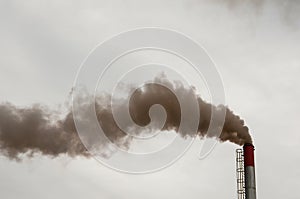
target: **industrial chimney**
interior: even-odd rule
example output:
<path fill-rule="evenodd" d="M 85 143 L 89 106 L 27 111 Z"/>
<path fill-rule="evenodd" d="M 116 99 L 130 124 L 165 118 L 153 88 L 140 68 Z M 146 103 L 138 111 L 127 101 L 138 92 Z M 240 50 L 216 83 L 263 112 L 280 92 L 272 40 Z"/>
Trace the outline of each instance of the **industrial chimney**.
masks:
<path fill-rule="evenodd" d="M 236 150 L 237 157 L 236 155 L 237 171 L 237 186 L 238 192 L 237 190 L 238 195 L 238 199 L 256 199 L 256 189 L 255 174 L 254 153 L 254 147 L 252 144 L 246 143 L 243 147 L 243 152 L 240 148 Z"/>
<path fill-rule="evenodd" d="M 243 148 L 244 152 L 244 166 L 245 184 L 245 193 L 246 199 L 256 199 L 256 190 L 255 175 L 254 156 L 254 146 L 251 144 L 247 144 L 249 143 L 245 144 Z"/>

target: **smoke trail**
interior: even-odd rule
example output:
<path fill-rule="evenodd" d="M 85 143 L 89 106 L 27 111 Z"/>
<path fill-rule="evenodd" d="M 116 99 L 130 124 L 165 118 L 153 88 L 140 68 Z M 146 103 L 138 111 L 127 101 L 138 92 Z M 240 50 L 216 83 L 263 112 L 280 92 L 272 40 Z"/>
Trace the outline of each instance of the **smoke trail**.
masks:
<path fill-rule="evenodd" d="M 89 155 L 81 143 L 75 130 L 71 114 L 69 113 L 64 120 L 60 120 L 53 122 L 53 115 L 44 108 L 38 105 L 28 108 L 19 108 L 7 103 L 0 105 L 0 150 L 6 157 L 18 159 L 18 155 L 28 152 L 32 155 L 37 152 L 45 155 L 56 156 L 63 153 L 73 156 L 80 154 L 85 156 Z"/>
<path fill-rule="evenodd" d="M 5 156 L 11 159 L 20 159 L 20 155 L 25 154 L 32 157 L 35 153 L 55 157 L 61 154 L 66 154 L 72 157 L 77 156 L 82 156 L 89 157 L 89 153 L 79 139 L 71 111 L 66 115 L 64 119 L 58 119 L 58 116 L 44 107 L 37 105 L 27 108 L 20 108 L 8 103 L 0 104 L 0 152 Z M 216 106 L 210 104 L 202 100 L 195 92 L 195 88 L 185 88 L 179 83 L 173 84 L 166 79 L 156 78 L 154 82 L 168 84 L 183 98 L 188 102 L 188 99 L 197 98 L 199 105 L 200 115 L 200 119 L 197 133 L 192 133 L 187 130 L 180 133 L 183 138 L 188 136 L 193 137 L 199 136 L 200 137 L 216 137 L 217 135 L 211 134 L 207 135 L 207 130 L 210 123 L 212 112 L 218 113 L 221 109 L 226 110 L 225 125 L 217 128 L 222 128 L 222 134 L 217 138 L 221 141 L 229 141 L 240 145 L 252 142 L 247 128 L 244 124 L 243 120 L 226 107 L 222 105 Z M 149 110 L 152 105 L 159 104 L 165 108 L 167 116 L 163 130 L 173 130 L 177 131 L 180 124 L 181 115 L 179 102 L 175 95 L 165 87 L 154 83 L 147 84 L 142 88 L 135 90 L 130 99 L 129 106 L 129 112 L 134 122 L 140 126 L 144 126 L 150 123 Z M 130 146 L 130 137 L 118 127 L 113 117 L 110 101 L 111 97 L 108 95 L 104 95 L 97 98 L 96 103 L 96 110 L 98 121 L 109 140 L 118 145 L 127 148 Z M 107 143 L 103 142 L 100 146 L 94 146 L 103 150 L 103 155 L 107 155 L 108 147 Z M 120 100 L 116 105 L 118 109 L 125 109 L 124 101 Z M 86 106 L 85 100 L 81 100 L 82 107 Z M 92 142 L 94 138 L 86 138 Z M 189 107 L 188 108 L 193 109 L 196 107 Z M 84 112 L 82 117 L 84 120 Z M 134 132 L 138 134 L 141 132 Z"/>
<path fill-rule="evenodd" d="M 236 115 L 228 108 L 223 105 L 215 106 L 202 100 L 200 96 L 196 94 L 196 90 L 193 88 L 187 89 L 180 84 L 172 85 L 168 80 L 161 78 L 156 78 L 154 82 L 171 86 L 176 92 L 179 98 L 184 99 L 186 105 L 193 104 L 188 102 L 193 98 L 198 100 L 200 115 L 200 119 L 198 127 L 198 132 L 191 134 L 191 131 L 186 130 L 180 133 L 182 137 L 188 136 L 193 137 L 198 135 L 202 137 L 206 136 L 211 137 L 217 137 L 221 141 L 229 141 L 241 145 L 248 143 L 253 143 L 247 126 L 245 126 L 244 122 L 240 117 Z M 148 112 L 151 106 L 155 104 L 161 104 L 165 109 L 167 113 L 167 118 L 163 130 L 173 130 L 177 131 L 180 124 L 181 115 L 179 102 L 173 93 L 165 87 L 158 84 L 146 84 L 143 88 L 135 90 L 135 91 L 131 97 L 129 107 L 132 119 L 139 125 L 144 126 L 150 123 L 150 118 Z M 226 112 L 224 126 L 216 126 L 212 128 L 221 128 L 222 132 L 220 136 L 216 134 L 206 134 L 212 118 L 212 111 L 217 115 L 222 112 L 223 109 Z M 188 106 L 187 109 L 190 110 L 194 109 L 195 107 Z M 187 118 L 187 120 L 191 120 L 194 118 Z"/>

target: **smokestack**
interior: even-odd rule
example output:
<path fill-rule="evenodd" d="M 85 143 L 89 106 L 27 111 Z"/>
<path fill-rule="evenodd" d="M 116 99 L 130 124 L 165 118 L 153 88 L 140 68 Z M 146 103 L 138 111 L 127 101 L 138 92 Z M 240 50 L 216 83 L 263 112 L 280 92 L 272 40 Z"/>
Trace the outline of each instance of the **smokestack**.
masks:
<path fill-rule="evenodd" d="M 254 146 L 251 144 L 247 143 L 243 146 L 244 154 L 244 168 L 245 186 L 245 193 L 246 199 L 256 199 L 256 192 L 255 173 L 254 154 Z"/>

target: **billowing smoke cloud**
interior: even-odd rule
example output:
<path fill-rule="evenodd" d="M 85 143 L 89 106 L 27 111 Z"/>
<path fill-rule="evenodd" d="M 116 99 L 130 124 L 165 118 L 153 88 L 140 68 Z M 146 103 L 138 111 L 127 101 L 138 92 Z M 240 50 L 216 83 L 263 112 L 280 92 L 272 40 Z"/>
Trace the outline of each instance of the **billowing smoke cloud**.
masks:
<path fill-rule="evenodd" d="M 58 115 L 50 111 L 41 105 L 37 105 L 27 108 L 20 108 L 8 103 L 0 104 L 0 150 L 1 154 L 9 158 L 18 160 L 24 154 L 32 157 L 35 153 L 55 157 L 61 154 L 65 154 L 72 157 L 77 156 L 82 156 L 89 157 L 89 153 L 81 142 L 77 133 L 73 116 L 71 111 L 66 115 L 64 119 L 59 119 Z M 196 98 L 199 105 L 200 115 L 200 119 L 197 132 L 190 132 L 187 130 L 180 133 L 183 138 L 188 136 L 193 137 L 215 137 L 221 141 L 229 141 L 240 145 L 252 142 L 247 128 L 244 124 L 243 120 L 226 107 L 222 105 L 216 106 L 210 104 L 202 100 L 195 92 L 194 88 L 185 88 L 179 83 L 173 84 L 169 81 L 165 79 L 156 78 L 155 82 L 167 84 L 175 90 L 179 98 L 184 98 L 189 105 L 188 100 Z M 152 105 L 159 104 L 165 108 L 166 114 L 166 121 L 162 130 L 173 130 L 177 131 L 181 121 L 181 111 L 179 102 L 175 95 L 167 88 L 155 83 L 147 84 L 141 89 L 136 89 L 129 101 L 129 111 L 133 121 L 140 126 L 145 126 L 150 123 L 149 110 Z M 108 139 L 114 143 L 125 148 L 130 147 L 130 136 L 120 129 L 113 118 L 112 109 L 110 105 L 110 95 L 97 97 L 96 108 L 97 118 Z M 217 113 L 221 110 L 225 110 L 226 114 L 224 126 L 220 127 L 222 131 L 221 135 L 215 134 L 206 134 L 211 120 L 211 116 L 213 112 Z M 125 107 L 124 101 L 118 100 L 117 109 L 121 109 Z M 95 146 L 104 151 L 107 150 L 107 143 L 103 142 L 102 146 Z M 196 107 L 188 107 L 187 108 L 193 109 Z M 86 138 L 92 140 L 94 138 Z M 138 134 L 141 132 L 134 132 Z"/>
<path fill-rule="evenodd" d="M 45 155 L 56 156 L 63 153 L 71 156 L 82 155 L 87 156 L 88 154 L 85 148 L 82 144 L 76 132 L 71 112 L 68 114 L 65 119 L 61 120 L 53 121 L 54 119 L 52 113 L 40 106 L 36 105 L 29 108 L 19 108 L 7 103 L 0 105 L 0 149 L 2 154 L 11 158 L 18 158 L 18 155 L 28 152 L 32 155 L 37 152 Z"/>
<path fill-rule="evenodd" d="M 159 83 L 159 84 L 146 84 L 143 88 L 135 90 L 135 91 L 131 97 L 129 107 L 132 119 L 139 125 L 144 126 L 150 123 L 150 118 L 148 112 L 151 106 L 155 104 L 160 104 L 166 109 L 167 117 L 163 130 L 173 130 L 177 131 L 181 121 L 181 108 L 177 98 L 184 100 L 185 108 L 191 110 L 195 108 L 191 106 L 189 101 L 194 98 L 198 102 L 200 114 L 200 119 L 197 132 L 193 132 L 186 130 L 180 132 L 182 137 L 190 136 L 191 137 L 197 136 L 204 137 L 215 137 L 222 141 L 229 141 L 239 145 L 242 145 L 246 143 L 253 143 L 248 128 L 240 117 L 236 115 L 228 108 L 223 105 L 216 106 L 202 100 L 200 96 L 196 94 L 196 90 L 192 88 L 187 89 L 180 84 L 172 85 L 168 80 L 161 78 L 156 78 L 154 82 Z M 216 114 L 215 119 L 218 119 L 218 115 L 221 115 L 222 112 L 226 113 L 225 118 L 224 125 L 220 126 L 213 126 L 212 130 L 211 132 L 207 133 L 212 119 L 212 113 Z M 160 84 L 173 88 L 178 97 L 176 97 L 170 90 Z M 217 132 L 213 133 L 213 129 L 222 128 L 221 136 Z M 186 120 L 192 120 L 191 116 L 187 115 Z"/>

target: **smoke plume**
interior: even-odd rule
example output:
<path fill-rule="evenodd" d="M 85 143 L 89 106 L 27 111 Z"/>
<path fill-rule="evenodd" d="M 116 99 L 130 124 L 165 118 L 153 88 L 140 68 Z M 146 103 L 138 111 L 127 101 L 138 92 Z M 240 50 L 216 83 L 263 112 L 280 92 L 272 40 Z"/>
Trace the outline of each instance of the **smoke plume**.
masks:
<path fill-rule="evenodd" d="M 89 157 L 89 154 L 79 138 L 76 129 L 73 117 L 72 110 L 62 119 L 55 113 L 40 105 L 35 105 L 28 108 L 20 108 L 8 103 L 4 103 L 0 105 L 0 150 L 1 154 L 9 158 L 18 160 L 25 154 L 30 157 L 36 154 L 47 155 L 53 157 L 63 154 L 69 155 L 70 157 L 79 156 Z M 200 118 L 197 132 L 190 132 L 187 130 L 179 133 L 183 138 L 190 137 L 215 137 L 221 141 L 229 141 L 240 145 L 252 142 L 248 129 L 244 124 L 243 120 L 229 109 L 223 105 L 215 106 L 204 101 L 198 96 L 193 88 L 185 88 L 179 83 L 174 84 L 166 79 L 156 78 L 155 82 L 168 84 L 178 93 L 178 97 L 186 100 L 188 105 L 188 99 L 196 98 L 199 104 Z M 149 110 L 152 105 L 159 104 L 165 108 L 166 114 L 166 121 L 162 130 L 173 130 L 177 131 L 181 121 L 181 111 L 179 102 L 175 95 L 165 87 L 154 83 L 147 84 L 142 88 L 135 90 L 129 101 L 129 111 L 133 121 L 138 125 L 145 126 L 150 123 Z M 115 144 L 122 146 L 126 148 L 130 147 L 130 136 L 121 130 L 114 120 L 110 103 L 110 95 L 104 95 L 97 98 L 96 103 L 96 112 L 98 121 L 109 140 Z M 211 116 L 214 111 L 217 115 L 220 110 L 225 110 L 226 113 L 224 126 L 218 127 L 222 129 L 221 135 L 213 134 L 206 134 L 211 120 Z M 119 100 L 116 108 L 119 109 L 126 107 L 123 100 Z M 101 146 L 96 146 L 105 152 L 107 145 L 104 141 Z M 186 107 L 193 110 L 196 107 Z M 94 138 L 86 138 L 92 140 Z M 134 132 L 138 134 L 141 132 Z"/>

